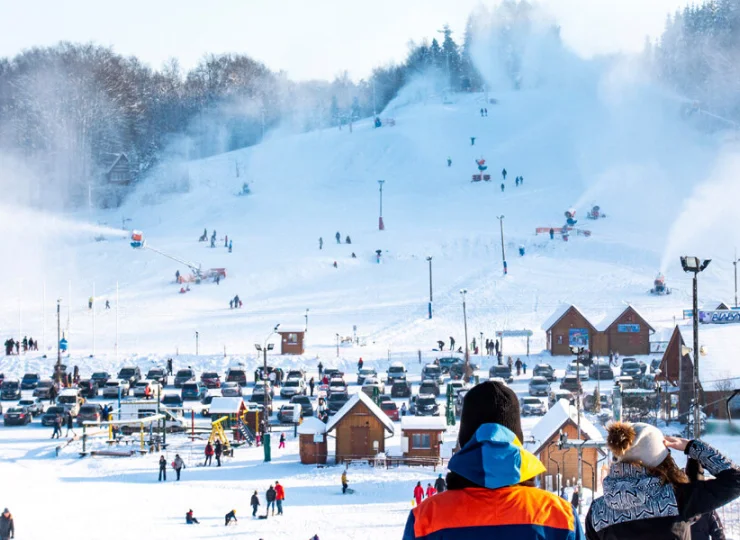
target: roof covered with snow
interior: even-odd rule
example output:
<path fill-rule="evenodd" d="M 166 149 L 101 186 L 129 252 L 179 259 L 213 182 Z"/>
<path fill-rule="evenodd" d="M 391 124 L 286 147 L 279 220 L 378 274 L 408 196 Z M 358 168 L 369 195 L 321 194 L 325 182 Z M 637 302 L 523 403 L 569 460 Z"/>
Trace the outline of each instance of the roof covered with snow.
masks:
<path fill-rule="evenodd" d="M 388 432 L 392 434 L 395 432 L 393 423 L 387 415 L 363 392 L 358 392 L 351 397 L 345 404 L 330 420 L 326 428 L 327 433 L 332 431 L 341 420 L 361 401 L 370 411 L 383 425 Z"/>
<path fill-rule="evenodd" d="M 631 308 L 634 313 L 648 324 L 648 326 L 652 329 L 647 320 L 633 305 L 625 304 L 607 311 L 597 322 L 594 323 L 596 330 L 601 332 L 605 331 L 626 311 Z"/>
<path fill-rule="evenodd" d="M 242 397 L 214 397 L 208 409 L 210 414 L 233 414 L 238 412 L 244 403 Z"/>
<path fill-rule="evenodd" d="M 431 416 L 427 417 L 419 416 L 403 416 L 401 419 L 401 430 L 425 430 L 446 431 L 446 423 L 444 418 L 440 416 Z"/>
<path fill-rule="evenodd" d="M 556 309 L 542 324 L 541 329 L 547 331 L 559 321 L 567 312 L 573 305 L 563 303 L 559 305 Z"/>
<path fill-rule="evenodd" d="M 310 416 L 312 417 L 305 417 L 302 421 L 297 428 L 297 434 L 324 434 L 327 430 L 327 425 L 316 417 Z"/>
<path fill-rule="evenodd" d="M 699 347 L 700 351 L 699 366 L 699 378 L 705 391 L 712 391 L 716 389 L 717 381 L 725 379 L 735 379 L 730 381 L 733 388 L 740 388 L 740 364 L 736 359 L 737 353 L 740 349 L 740 324 L 699 324 Z M 693 348 L 693 328 L 691 322 L 678 326 L 686 347 Z"/>
<path fill-rule="evenodd" d="M 570 421 L 574 424 L 577 424 L 577 409 L 564 399 L 559 399 L 530 431 L 530 436 L 534 439 L 534 443 L 527 443 L 528 449 L 534 453 L 537 454 L 546 443 L 554 436 L 558 433 L 560 429 Z M 603 441 L 603 435 L 586 417 L 582 412 L 580 422 L 582 434 L 586 436 L 587 440 L 599 441 Z"/>

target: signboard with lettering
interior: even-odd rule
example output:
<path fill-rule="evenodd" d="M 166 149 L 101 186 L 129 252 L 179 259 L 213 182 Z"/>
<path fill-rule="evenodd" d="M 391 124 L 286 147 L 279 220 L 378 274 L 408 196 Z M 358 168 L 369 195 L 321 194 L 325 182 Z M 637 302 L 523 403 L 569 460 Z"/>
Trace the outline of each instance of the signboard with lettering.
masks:
<path fill-rule="evenodd" d="M 693 309 L 684 309 L 683 312 L 683 317 L 684 319 L 689 318 L 693 318 Z"/>
<path fill-rule="evenodd" d="M 617 329 L 619 333 L 640 333 L 640 324 L 618 324 Z"/>
<path fill-rule="evenodd" d="M 706 324 L 725 324 L 740 323 L 740 312 L 738 311 L 718 310 L 720 311 L 699 311 L 699 322 Z"/>
<path fill-rule="evenodd" d="M 496 337 L 533 337 L 533 330 L 512 330 L 496 331 Z"/>
<path fill-rule="evenodd" d="M 574 347 L 578 347 L 589 348 L 589 336 L 588 329 L 584 328 L 570 328 L 569 331 L 569 346 Z"/>

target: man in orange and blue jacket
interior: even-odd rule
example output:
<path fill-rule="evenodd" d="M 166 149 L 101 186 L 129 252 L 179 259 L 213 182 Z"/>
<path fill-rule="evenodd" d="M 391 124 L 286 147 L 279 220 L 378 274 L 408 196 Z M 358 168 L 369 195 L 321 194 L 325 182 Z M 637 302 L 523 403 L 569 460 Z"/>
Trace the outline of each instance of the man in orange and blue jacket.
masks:
<path fill-rule="evenodd" d="M 522 447 L 522 434 L 518 398 L 512 390 L 501 383 L 488 381 L 476 386 L 468 392 L 464 401 L 458 440 L 460 449 L 449 462 L 447 480 L 448 491 L 427 499 L 411 512 L 405 528 L 403 540 L 467 540 L 495 538 L 522 540 L 583 540 L 584 536 L 576 514 L 570 503 L 555 494 L 534 487 L 532 479 L 546 470 L 537 458 Z"/>

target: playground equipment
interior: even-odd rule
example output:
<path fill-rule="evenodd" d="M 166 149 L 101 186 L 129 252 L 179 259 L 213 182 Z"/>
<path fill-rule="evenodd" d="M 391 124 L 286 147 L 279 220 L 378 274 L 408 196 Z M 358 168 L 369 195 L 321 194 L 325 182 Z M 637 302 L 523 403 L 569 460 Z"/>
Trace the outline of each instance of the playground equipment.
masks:
<path fill-rule="evenodd" d="M 602 218 L 606 218 L 606 214 L 602 213 L 599 206 L 598 205 L 594 205 L 591 210 L 587 213 L 587 218 L 589 219 L 596 220 Z"/>
<path fill-rule="evenodd" d="M 566 222 L 569 227 L 571 227 L 577 224 L 577 220 L 575 218 L 576 214 L 576 210 L 572 208 L 570 209 L 569 209 L 565 212 Z"/>
<path fill-rule="evenodd" d="M 188 261 L 164 252 L 147 244 L 142 231 L 135 230 L 131 232 L 130 244 L 133 249 L 147 249 L 188 267 L 192 273 L 190 276 L 180 275 L 179 280 L 180 283 L 192 282 L 199 283 L 204 279 L 226 279 L 226 268 L 214 268 L 204 271 L 200 268 L 202 264 Z"/>
<path fill-rule="evenodd" d="M 212 444 L 216 439 L 222 442 L 224 455 L 230 456 L 232 453 L 231 444 L 226 434 L 223 423 L 229 420 L 229 416 L 224 416 L 220 418 L 212 421 L 212 427 L 208 442 Z"/>
<path fill-rule="evenodd" d="M 650 289 L 650 293 L 656 295 L 666 295 L 671 294 L 671 290 L 666 286 L 665 278 L 663 274 L 659 272 L 656 277 L 654 281 L 654 285 L 652 289 Z"/>

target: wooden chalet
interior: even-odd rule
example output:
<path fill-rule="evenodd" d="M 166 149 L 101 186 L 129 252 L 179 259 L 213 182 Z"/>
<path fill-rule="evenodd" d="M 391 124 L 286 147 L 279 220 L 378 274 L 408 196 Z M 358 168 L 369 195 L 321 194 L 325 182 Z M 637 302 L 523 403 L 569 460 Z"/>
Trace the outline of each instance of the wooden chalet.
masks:
<path fill-rule="evenodd" d="M 339 463 L 347 461 L 373 458 L 379 453 L 384 453 L 386 435 L 393 436 L 394 432 L 394 425 L 387 415 L 362 391 L 352 395 L 349 400 L 331 419 L 327 425 L 327 434 L 333 434 L 336 440 L 336 462 Z"/>

